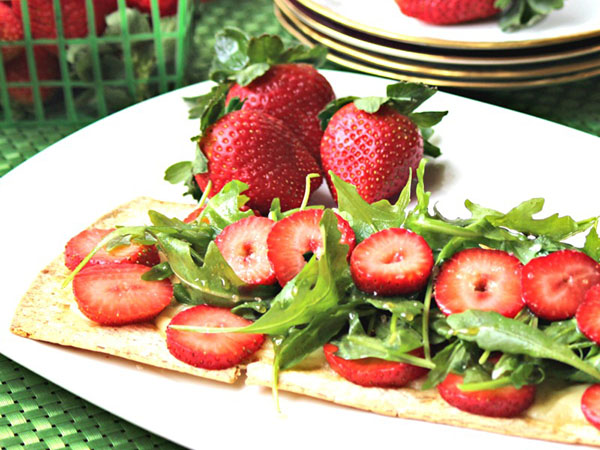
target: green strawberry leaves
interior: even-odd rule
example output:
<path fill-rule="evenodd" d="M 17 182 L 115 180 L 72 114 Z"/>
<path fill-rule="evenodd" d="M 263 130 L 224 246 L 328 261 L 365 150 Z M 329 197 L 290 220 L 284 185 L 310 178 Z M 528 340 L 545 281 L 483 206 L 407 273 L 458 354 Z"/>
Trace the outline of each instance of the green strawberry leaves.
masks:
<path fill-rule="evenodd" d="M 512 32 L 527 27 L 531 26 L 538 22 L 554 10 L 561 9 L 564 5 L 564 0 L 496 0 L 495 6 L 504 10 L 499 23 L 500 26 L 503 31 Z"/>
<path fill-rule="evenodd" d="M 235 82 L 244 87 L 266 73 L 272 65 L 284 63 L 309 62 L 317 67 L 324 62 L 327 52 L 326 47 L 318 46 L 310 48 L 302 45 L 286 48 L 280 36 L 267 34 L 256 37 L 250 37 L 242 31 L 236 28 L 228 27 L 216 34 L 215 53 L 209 77 L 210 79 L 219 83 Z"/>
<path fill-rule="evenodd" d="M 429 141 L 433 133 L 432 127 L 441 121 L 448 111 L 428 112 L 413 112 L 419 106 L 437 92 L 436 88 L 417 83 L 400 82 L 388 85 L 385 97 L 378 97 L 374 96 L 362 98 L 351 96 L 336 99 L 329 103 L 319 114 L 321 129 L 325 130 L 329 122 L 336 112 L 349 103 L 354 103 L 356 108 L 370 114 L 376 114 L 383 105 L 387 105 L 410 118 L 420 129 L 424 142 L 424 153 L 429 156 L 436 157 L 441 154 L 440 149 Z"/>

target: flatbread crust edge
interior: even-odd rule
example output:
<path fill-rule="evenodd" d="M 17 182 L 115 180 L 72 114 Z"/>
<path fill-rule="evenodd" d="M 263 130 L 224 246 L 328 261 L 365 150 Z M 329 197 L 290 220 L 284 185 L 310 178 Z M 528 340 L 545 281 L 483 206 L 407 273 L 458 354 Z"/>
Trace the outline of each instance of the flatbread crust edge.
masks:
<path fill-rule="evenodd" d="M 100 326 L 85 318 L 77 309 L 71 286 L 61 287 L 62 282 L 69 272 L 64 263 L 64 257 L 62 254 L 40 272 L 19 303 L 13 318 L 10 329 L 14 334 L 37 340 L 99 352 L 162 368 L 228 383 L 234 383 L 241 374 L 243 365 L 223 370 L 202 370 L 179 361 L 170 354 L 165 344 L 165 338 L 152 322 L 116 327 Z M 193 209 L 194 205 L 164 202 L 144 197 L 141 197 L 121 206 L 97 220 L 91 227 L 109 228 L 118 225 L 138 225 L 148 223 L 148 210 L 153 209 L 171 217 L 186 217 Z"/>
<path fill-rule="evenodd" d="M 519 437 L 539 439 L 564 443 L 600 446 L 600 432 L 592 426 L 567 423 L 555 424 L 527 417 L 511 418 L 493 418 L 475 415 L 461 411 L 447 404 L 434 389 L 424 391 L 411 387 L 391 389 L 361 387 L 345 380 L 328 367 L 324 367 L 308 370 L 288 370 L 280 373 L 279 389 L 328 401 L 341 405 L 389 416 L 412 419 L 485 431 Z M 271 387 L 273 371 L 271 362 L 259 361 L 248 365 L 246 369 L 246 384 Z"/>

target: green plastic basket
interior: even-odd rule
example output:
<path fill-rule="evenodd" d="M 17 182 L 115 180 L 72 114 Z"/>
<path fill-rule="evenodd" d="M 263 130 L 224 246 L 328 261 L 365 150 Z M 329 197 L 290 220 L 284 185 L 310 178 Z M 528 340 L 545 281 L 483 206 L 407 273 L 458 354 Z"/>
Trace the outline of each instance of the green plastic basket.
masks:
<path fill-rule="evenodd" d="M 52 0 L 56 23 L 57 35 L 55 39 L 33 39 L 30 23 L 31 12 L 27 5 L 27 0 L 21 0 L 24 35 L 24 41 L 0 41 L 0 127 L 9 127 L 30 125 L 83 125 L 131 104 L 185 85 L 188 56 L 193 32 L 194 0 L 178 0 L 178 9 L 174 16 L 160 18 L 158 0 L 151 0 L 151 14 L 144 14 L 132 8 L 127 8 L 125 0 L 118 0 L 118 10 L 107 16 L 107 28 L 101 36 L 96 36 L 95 15 L 92 0 L 85 0 L 88 29 L 88 36 L 79 38 L 66 38 L 62 24 L 60 0 Z M 29 72 L 29 82 L 8 82 L 1 49 L 6 46 L 24 46 Z M 60 78 L 55 80 L 41 80 L 34 56 L 34 49 L 43 46 L 57 48 Z M 26 106 L 11 98 L 11 88 L 30 88 L 33 95 L 31 104 Z M 57 91 L 50 101 L 43 102 L 40 88 L 53 88 Z"/>

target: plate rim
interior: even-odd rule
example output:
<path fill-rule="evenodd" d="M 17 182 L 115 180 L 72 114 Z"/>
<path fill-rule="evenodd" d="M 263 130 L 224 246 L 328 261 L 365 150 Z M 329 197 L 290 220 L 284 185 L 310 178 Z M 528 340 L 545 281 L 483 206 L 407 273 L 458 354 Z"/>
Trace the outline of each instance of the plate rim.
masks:
<path fill-rule="evenodd" d="M 335 40 L 322 34 L 305 23 L 286 8 L 284 0 L 273 0 L 280 10 L 296 27 L 300 32 L 323 45 L 340 53 L 378 65 L 410 73 L 425 73 L 430 76 L 437 77 L 464 79 L 499 79 L 497 80 L 540 78 L 547 76 L 565 75 L 592 69 L 600 67 L 600 52 L 592 59 L 576 63 L 555 64 L 550 67 L 524 70 L 502 70 L 469 72 L 468 70 L 448 69 L 424 66 L 414 61 L 404 63 L 388 59 L 390 55 L 384 55 L 374 52 L 367 53 L 362 49 Z"/>
<path fill-rule="evenodd" d="M 296 0 L 304 6 L 319 15 L 350 28 L 366 33 L 392 40 L 422 45 L 450 48 L 489 49 L 487 50 L 502 49 L 510 49 L 531 47 L 535 47 L 584 39 L 597 36 L 600 36 L 600 29 L 591 31 L 550 38 L 533 39 L 518 41 L 508 41 L 498 42 L 482 41 L 478 42 L 460 41 L 423 37 L 418 37 L 396 33 L 375 27 L 365 25 L 343 16 L 339 14 L 327 7 L 314 2 L 313 0 Z"/>
<path fill-rule="evenodd" d="M 538 56 L 500 56 L 496 57 L 460 56 L 455 57 L 442 55 L 429 54 L 425 52 L 420 52 L 398 49 L 369 41 L 368 34 L 358 30 L 348 30 L 357 33 L 363 34 L 368 38 L 364 40 L 329 27 L 315 19 L 310 17 L 298 9 L 293 0 L 274 0 L 281 9 L 285 8 L 307 26 L 331 38 L 352 46 L 361 48 L 365 50 L 396 57 L 426 62 L 462 65 L 502 65 L 511 64 L 515 65 L 554 61 L 569 58 L 584 56 L 600 51 L 600 43 L 582 47 L 571 51 L 564 51 Z M 281 8 L 281 4 L 286 5 Z"/>
<path fill-rule="evenodd" d="M 474 89 L 509 89 L 548 86 L 582 80 L 600 75 L 600 66 L 593 69 L 557 77 L 525 79 L 524 81 L 494 82 L 444 79 L 432 77 L 418 77 L 394 71 L 389 67 L 373 65 L 368 61 L 362 59 L 354 60 L 348 59 L 349 55 L 343 54 L 335 54 L 330 50 L 326 58 L 336 64 L 353 70 L 375 76 L 391 79 L 423 83 L 443 87 Z M 288 19 L 275 3 L 274 6 L 274 14 L 282 26 L 291 34 L 302 43 L 309 46 L 313 46 L 317 44 L 296 28 Z"/>
<path fill-rule="evenodd" d="M 124 419 L 144 428 L 155 434 L 164 436 L 166 438 L 175 442 L 179 442 L 183 445 L 187 445 L 186 444 L 173 438 L 172 435 L 164 434 L 159 430 L 153 428 L 149 428 L 146 424 L 140 423 L 141 419 L 135 420 L 134 419 L 129 411 L 123 412 L 123 410 L 115 410 L 111 405 L 107 406 L 103 399 L 97 395 L 91 398 L 89 396 L 78 393 L 79 387 L 65 386 L 61 383 L 61 380 L 56 380 L 45 374 L 41 374 L 39 375 L 49 380 L 60 386 L 64 386 L 65 389 L 73 392 L 78 396 L 92 403 L 98 404 L 100 408 L 117 415 L 122 415 Z M 487 107 L 491 107 L 497 110 L 508 111 L 517 116 L 527 117 L 528 115 L 496 106 L 487 104 L 484 102 L 456 96 L 457 95 L 446 93 L 441 93 L 450 100 L 453 98 L 463 101 L 467 101 L 475 105 L 483 105 Z M 566 126 L 555 123 L 552 123 L 540 118 L 529 116 L 530 118 L 543 123 L 547 122 L 552 124 L 556 128 L 561 129 L 567 132 L 576 133 L 580 136 L 587 136 L 585 139 L 593 138 L 591 135 L 585 133 Z M 325 72 L 335 76 L 335 74 L 339 74 L 343 77 L 357 78 L 366 78 L 372 81 L 376 79 L 367 75 L 358 73 L 351 73 L 340 71 L 326 70 Z M 162 95 L 169 96 L 178 93 L 180 97 L 184 96 L 183 93 L 185 89 L 194 89 L 198 89 L 200 85 L 196 84 L 173 92 Z M 453 427 L 460 435 L 463 431 L 465 436 L 470 435 L 473 433 L 480 433 L 473 430 Z M 17 169 L 12 169 L 17 171 L 15 176 L 21 176 L 21 171 L 28 171 L 29 165 L 27 161 L 21 166 L 21 170 Z M 365 417 L 375 417 L 384 421 L 385 417 L 375 415 L 364 411 Z M 8 344 L 4 343 L 4 345 L 0 339 L 0 351 L 4 353 L 7 348 Z M 35 361 L 35 367 L 44 367 L 44 361 Z M 496 437 L 502 440 L 503 436 L 487 433 L 483 435 Z M 11 305 L 15 304 L 20 299 L 11 299 L 7 302 Z M 29 341 L 30 344 L 38 346 L 41 343 L 37 342 Z M 519 439 L 519 442 L 530 442 L 528 441 L 524 441 L 520 438 L 511 437 L 511 439 Z M 20 361 L 16 357 L 10 356 L 8 357 L 18 362 Z M 62 152 L 66 147 L 64 143 L 60 146 Z M 60 346 L 54 346 L 50 344 L 43 344 L 55 348 L 60 348 Z M 31 364 L 26 365 L 23 362 L 22 365 L 28 368 L 31 368 Z M 137 108 L 140 104 L 130 107 L 133 108 Z M 382 84 L 387 80 L 379 80 Z M 545 441 L 541 444 L 551 444 Z M 342 408 L 345 411 L 350 410 L 347 408 Z M 102 214 L 103 211 L 99 211 L 98 214 Z M 7 329 L 4 333 L 10 333 Z M 94 359 L 101 359 L 99 356 Z M 537 441 L 533 441 L 534 446 Z M 150 101 L 155 100 L 156 98 L 149 100 Z M 53 144 L 49 149 L 55 146 Z M 593 137 L 596 141 L 598 138 Z M 185 91 L 186 95 L 189 91 Z M 39 155 L 43 155 L 42 151 Z M 112 358 L 116 360 L 120 358 Z M 34 370 L 35 372 L 40 373 L 40 372 Z M 110 403 L 115 405 L 115 402 Z M 418 427 L 418 424 L 413 425 Z M 428 426 L 432 424 L 425 424 Z M 57 147 L 55 150 L 59 150 Z M 75 352 L 79 352 L 77 349 Z M 90 125 L 91 127 L 95 125 Z M 21 287 L 26 288 L 26 286 Z M 69 139 L 70 137 L 65 138 Z"/>

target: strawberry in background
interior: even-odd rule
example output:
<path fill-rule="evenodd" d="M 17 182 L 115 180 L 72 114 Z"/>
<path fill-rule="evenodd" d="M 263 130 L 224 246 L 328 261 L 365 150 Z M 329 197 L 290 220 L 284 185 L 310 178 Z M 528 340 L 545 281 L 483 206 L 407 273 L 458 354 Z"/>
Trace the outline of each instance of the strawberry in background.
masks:
<path fill-rule="evenodd" d="M 23 39 L 23 28 L 20 20 L 16 15 L 8 3 L 0 2 L 0 41 L 17 41 Z M 22 47 L 10 46 L 2 46 L 2 54 L 4 62 L 7 62 L 17 57 L 23 51 Z"/>
<path fill-rule="evenodd" d="M 461 23 L 492 17 L 500 12 L 499 8 L 495 7 L 496 0 L 395 0 L 403 13 L 408 16 L 417 18 L 427 23 L 441 25 Z"/>
<path fill-rule="evenodd" d="M 169 16 L 174 15 L 177 11 L 178 4 L 178 0 L 158 0 L 159 10 L 161 16 Z M 151 13 L 152 7 L 151 0 L 127 0 L 127 6 L 135 8 L 143 12 L 147 13 Z"/>
<path fill-rule="evenodd" d="M 266 35 L 250 38 L 240 30 L 233 28 L 226 28 L 216 35 L 215 54 L 210 75 L 211 79 L 220 83 L 232 83 L 227 98 L 227 104 L 236 97 L 244 101 L 242 109 L 261 111 L 282 120 L 303 142 L 315 159 L 320 160 L 319 147 L 322 134 L 317 116 L 323 107 L 335 98 L 331 84 L 314 68 L 324 61 L 326 50 L 321 47 L 308 48 L 300 45 L 286 49 L 280 37 L 273 35 Z"/>
<path fill-rule="evenodd" d="M 37 39 L 44 38 L 57 38 L 57 32 L 53 2 L 53 0 L 28 0 L 27 4 L 31 28 L 32 36 Z M 88 36 L 89 33 L 86 6 L 86 0 L 61 0 L 60 2 L 64 35 L 67 38 L 76 38 Z M 105 16 L 117 9 L 117 3 L 113 0 L 94 0 L 94 6 L 96 35 L 102 35 L 106 27 Z M 12 0 L 13 9 L 18 18 L 22 20 L 23 14 L 22 10 L 23 6 L 22 0 Z M 57 53 L 57 48 L 49 45 L 48 50 Z"/>
<path fill-rule="evenodd" d="M 60 80 L 60 71 L 57 57 L 46 49 L 41 47 L 34 47 L 34 56 L 38 81 Z M 31 79 L 26 54 L 22 53 L 5 65 L 5 74 L 7 82 L 31 82 Z M 8 93 L 11 99 L 24 106 L 31 106 L 34 102 L 33 87 L 12 87 L 8 89 Z M 56 87 L 48 86 L 40 87 L 40 94 L 42 102 L 46 102 L 52 99 L 58 90 Z"/>
<path fill-rule="evenodd" d="M 446 25 L 457 24 L 498 17 L 499 26 L 504 31 L 513 31 L 534 25 L 554 10 L 561 9 L 564 4 L 564 0 L 394 0 L 404 15 L 416 18 L 426 23 L 437 25 Z"/>

